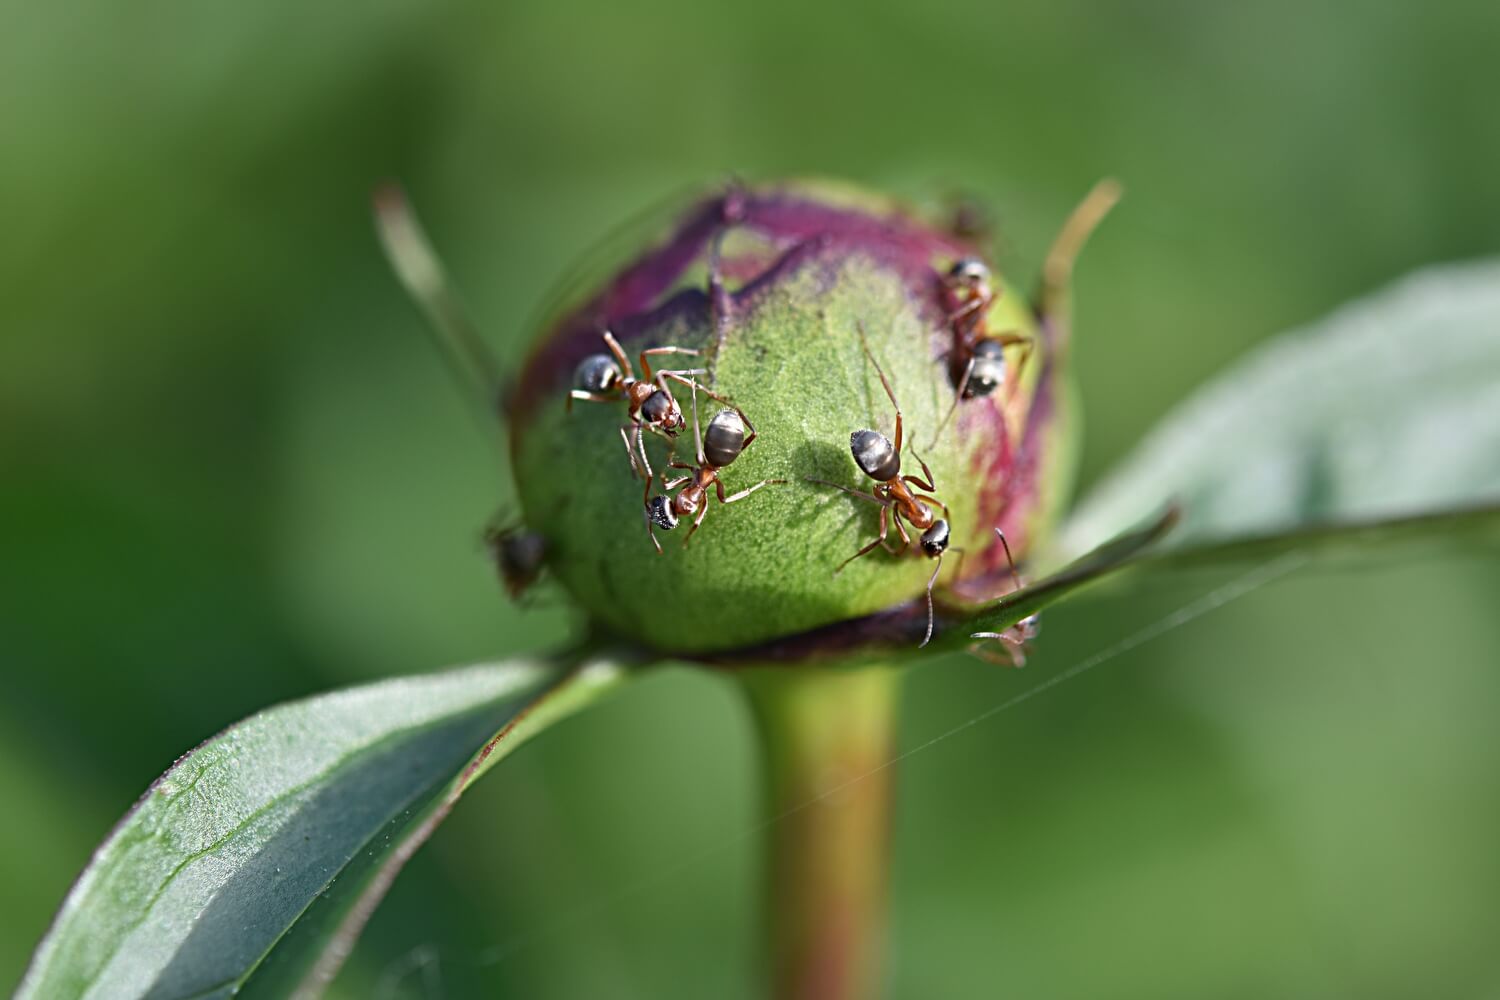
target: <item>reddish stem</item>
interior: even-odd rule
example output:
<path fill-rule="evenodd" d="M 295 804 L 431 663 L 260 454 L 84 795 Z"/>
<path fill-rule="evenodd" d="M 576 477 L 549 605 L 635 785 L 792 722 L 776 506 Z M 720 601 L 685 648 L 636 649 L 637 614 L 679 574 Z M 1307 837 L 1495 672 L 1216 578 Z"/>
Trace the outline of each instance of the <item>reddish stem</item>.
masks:
<path fill-rule="evenodd" d="M 742 672 L 764 745 L 769 796 L 767 935 L 770 995 L 783 1000 L 868 1000 L 880 994 L 885 924 L 894 722 L 898 673 L 887 667 L 801 669 L 768 668 Z"/>

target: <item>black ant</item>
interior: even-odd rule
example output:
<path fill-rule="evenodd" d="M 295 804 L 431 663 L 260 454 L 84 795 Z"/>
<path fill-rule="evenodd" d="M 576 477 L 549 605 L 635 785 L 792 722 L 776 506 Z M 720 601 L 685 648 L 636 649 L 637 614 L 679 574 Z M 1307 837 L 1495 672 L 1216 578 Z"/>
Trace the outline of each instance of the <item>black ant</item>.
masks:
<path fill-rule="evenodd" d="M 757 433 L 743 411 L 718 394 L 694 384 L 692 402 L 697 463 L 693 465 L 670 459 L 670 467 L 685 470 L 689 473 L 668 482 L 663 474 L 662 494 L 651 498 L 649 480 L 646 487 L 645 516 L 648 534 L 659 555 L 663 551 L 652 529 L 673 530 L 682 518 L 692 517 L 696 514 L 684 540 L 684 548 L 705 518 L 708 507 L 708 487 L 712 485 L 721 504 L 735 503 L 767 485 L 786 483 L 784 479 L 766 479 L 734 494 L 727 495 L 719 473 L 734 461 L 756 439 Z M 710 422 L 706 433 L 702 432 L 698 414 L 697 395 L 699 391 L 727 405 Z M 677 487 L 683 487 L 674 498 L 665 495 Z"/>
<path fill-rule="evenodd" d="M 920 532 L 919 543 L 922 554 L 938 562 L 927 584 L 928 625 L 920 647 L 925 647 L 932 637 L 934 622 L 932 591 L 942 567 L 942 558 L 950 543 L 949 508 L 931 493 L 936 489 L 931 472 L 924 460 L 913 451 L 926 479 L 901 472 L 901 452 L 903 445 L 903 415 L 889 381 L 870 349 L 862 325 L 859 330 L 862 349 L 873 366 L 896 413 L 894 443 L 879 432 L 871 429 L 857 430 L 850 435 L 850 450 L 857 467 L 877 483 L 869 494 L 839 484 L 812 478 L 808 481 L 831 487 L 881 506 L 877 537 L 839 565 L 833 575 L 838 575 L 849 563 L 879 547 L 897 556 L 911 547 L 911 539 L 903 523 L 903 519 Z M 903 546 L 895 550 L 886 544 L 889 527 L 893 521 Z M 944 517 L 938 519 L 933 512 L 933 506 L 943 509 Z"/>
<path fill-rule="evenodd" d="M 672 346 L 643 349 L 639 356 L 643 377 L 637 379 L 628 358 L 618 342 L 608 330 L 601 335 L 610 353 L 589 355 L 575 369 L 574 387 L 569 393 L 568 408 L 575 399 L 597 402 L 615 402 L 623 398 L 627 403 L 630 423 L 619 428 L 633 472 L 649 482 L 654 474 L 645 450 L 642 428 L 673 438 L 685 424 L 681 410 L 665 381 L 670 379 L 691 387 L 697 384 L 688 376 L 704 374 L 706 369 L 665 369 L 653 373 L 649 357 L 674 354 L 698 356 L 698 350 Z"/>
<path fill-rule="evenodd" d="M 972 639 L 981 640 L 970 645 L 968 652 L 992 664 L 1019 668 L 1026 664 L 1025 645 L 1039 634 L 1039 615 L 1031 614 L 1021 619 L 1003 631 L 997 632 L 984 631 L 970 634 Z M 1007 540 L 1002 530 L 997 527 L 994 532 L 1004 551 L 1015 590 L 1021 590 L 1022 584 Z M 994 639 L 1000 644 L 998 653 L 983 645 L 983 639 Z"/>

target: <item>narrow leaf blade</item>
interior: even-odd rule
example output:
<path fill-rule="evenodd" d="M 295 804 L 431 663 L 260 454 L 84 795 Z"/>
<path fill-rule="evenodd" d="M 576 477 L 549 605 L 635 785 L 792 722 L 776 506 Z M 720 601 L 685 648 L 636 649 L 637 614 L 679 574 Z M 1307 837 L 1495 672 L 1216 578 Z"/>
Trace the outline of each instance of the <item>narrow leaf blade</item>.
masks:
<path fill-rule="evenodd" d="M 383 682 L 282 705 L 251 716 L 183 757 L 147 792 L 93 856 L 39 947 L 17 995 L 24 998 L 116 996 L 179 997 L 314 994 L 336 971 L 391 879 L 473 780 L 530 736 L 593 701 L 626 675 L 612 664 L 598 663 L 570 672 L 540 663 L 506 663 Z"/>

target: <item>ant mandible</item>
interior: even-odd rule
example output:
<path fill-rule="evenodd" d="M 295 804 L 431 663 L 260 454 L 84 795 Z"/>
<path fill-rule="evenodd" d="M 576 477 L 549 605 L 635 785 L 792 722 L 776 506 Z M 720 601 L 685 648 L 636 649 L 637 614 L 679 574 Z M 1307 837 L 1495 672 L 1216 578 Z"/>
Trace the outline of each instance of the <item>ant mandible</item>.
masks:
<path fill-rule="evenodd" d="M 677 526 L 681 518 L 694 517 L 684 541 L 684 549 L 705 518 L 708 507 L 708 486 L 713 485 L 720 504 L 730 504 L 745 498 L 766 485 L 786 483 L 785 479 L 767 479 L 729 496 L 718 473 L 734 461 L 755 440 L 757 433 L 742 410 L 720 395 L 694 383 L 692 391 L 692 405 L 697 464 L 689 464 L 669 459 L 671 468 L 686 470 L 687 474 L 667 482 L 663 473 L 663 493 L 651 498 L 649 479 L 646 486 L 645 517 L 648 534 L 659 555 L 663 550 L 655 535 L 654 528 L 670 531 Z M 701 430 L 697 402 L 698 391 L 727 405 L 710 422 L 706 433 Z M 674 498 L 666 495 L 678 487 L 682 487 Z"/>
<path fill-rule="evenodd" d="M 1034 613 L 1021 619 L 1003 631 L 983 631 L 970 634 L 971 639 L 979 640 L 969 646 L 968 652 L 987 662 L 1000 666 L 1023 667 L 1026 661 L 1025 644 L 1039 635 L 1039 616 Z M 996 526 L 994 530 L 1005 555 L 1015 590 L 1021 590 L 1022 584 L 1007 540 L 1002 530 Z M 994 652 L 982 644 L 984 639 L 992 639 L 1000 643 L 999 652 Z"/>
<path fill-rule="evenodd" d="M 881 507 L 877 537 L 841 563 L 835 570 L 835 577 L 850 563 L 880 547 L 894 555 L 899 555 L 910 547 L 911 539 L 903 523 L 903 519 L 920 532 L 919 543 L 922 554 L 938 561 L 926 587 L 928 614 L 927 629 L 919 648 L 929 644 L 934 628 L 933 589 L 942 567 L 942 558 L 950 543 L 949 509 L 945 503 L 931 494 L 936 490 L 932 473 L 923 459 L 913 451 L 926 479 L 901 472 L 901 453 L 903 445 L 904 418 L 890 383 L 870 349 L 861 323 L 859 332 L 862 349 L 877 373 L 895 412 L 894 442 L 872 429 L 857 430 L 851 434 L 850 448 L 853 459 L 862 472 L 877 483 L 869 493 L 812 477 L 808 481 L 838 489 L 851 495 L 877 504 Z M 895 550 L 886 544 L 888 532 L 893 521 L 903 546 Z M 935 517 L 933 506 L 943 509 L 944 517 Z"/>
<path fill-rule="evenodd" d="M 685 423 L 681 410 L 665 381 L 670 379 L 691 387 L 697 385 L 689 376 L 705 374 L 705 369 L 664 369 L 653 373 L 649 358 L 661 355 L 699 355 L 697 350 L 673 346 L 662 346 L 642 350 L 639 358 L 644 377 L 637 379 L 627 356 L 611 332 L 605 331 L 602 336 L 610 353 L 589 355 L 575 369 L 574 388 L 569 392 L 568 409 L 574 399 L 608 403 L 624 399 L 627 403 L 630 423 L 619 428 L 634 474 L 643 475 L 649 485 L 653 473 L 641 434 L 643 428 L 674 438 Z"/>

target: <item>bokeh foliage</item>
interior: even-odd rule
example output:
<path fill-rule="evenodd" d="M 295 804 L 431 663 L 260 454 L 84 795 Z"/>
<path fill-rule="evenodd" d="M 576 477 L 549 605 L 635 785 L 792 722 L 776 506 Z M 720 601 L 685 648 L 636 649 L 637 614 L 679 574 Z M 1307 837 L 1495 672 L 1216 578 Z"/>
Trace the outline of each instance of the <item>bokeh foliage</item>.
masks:
<path fill-rule="evenodd" d="M 569 628 L 556 608 L 520 616 L 499 597 L 476 534 L 510 488 L 378 255 L 364 199 L 378 178 L 405 179 L 481 322 L 510 357 L 569 260 L 644 203 L 723 172 L 836 174 L 915 195 L 973 191 L 995 207 L 1003 261 L 1025 284 L 1054 226 L 1097 176 L 1121 176 L 1129 195 L 1081 265 L 1077 362 L 1086 408 L 1085 478 L 1092 478 L 1179 396 L 1253 343 L 1427 262 L 1494 252 L 1500 244 L 1500 128 L 1491 112 L 1500 11 L 1488 4 L 1034 5 L 761 5 L 751 14 L 684 4 L 437 5 L 391 2 L 325 9 L 282 4 L 7 5 L 0 37 L 0 215 L 0 651 L 9 693 L 0 709 L 0 790 L 11 818 L 0 830 L 0 982 L 11 982 L 87 852 L 163 765 L 212 731 L 273 701 L 347 682 L 545 646 Z M 1500 701 L 1494 567 L 1485 555 L 1426 549 L 1357 573 L 1315 572 L 1283 583 L 903 763 L 897 838 L 894 978 L 897 995 L 973 995 L 1001 985 L 1027 995 L 1443 995 L 1493 990 L 1500 807 L 1490 728 Z M 684 672 L 655 677 L 523 753 L 478 792 L 400 883 L 344 979 L 347 995 L 468 995 L 482 981 L 525 996 L 743 996 L 752 961 L 755 789 L 746 722 L 725 685 Z M 906 714 L 912 744 L 1018 692 L 1218 582 L 1210 577 L 1166 581 L 1142 606 L 1101 598 L 1050 614 L 1032 666 L 1014 675 L 959 659 L 912 676 Z"/>

